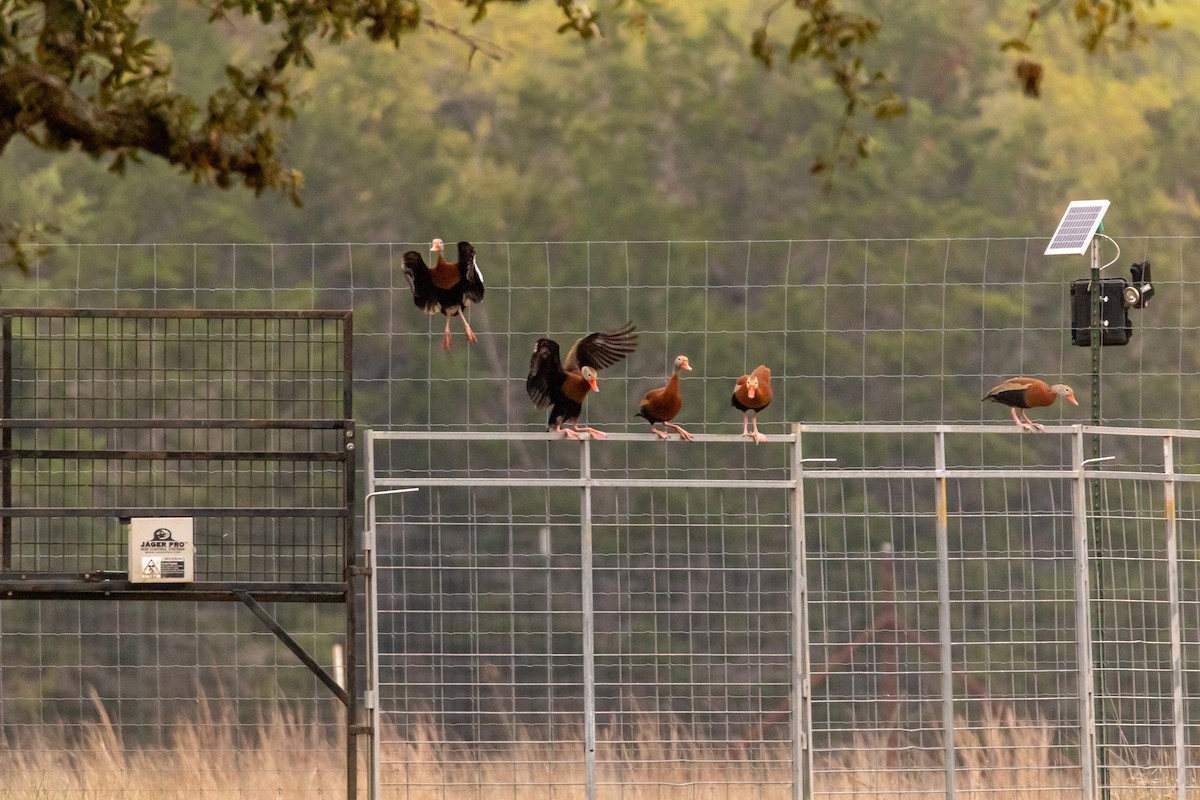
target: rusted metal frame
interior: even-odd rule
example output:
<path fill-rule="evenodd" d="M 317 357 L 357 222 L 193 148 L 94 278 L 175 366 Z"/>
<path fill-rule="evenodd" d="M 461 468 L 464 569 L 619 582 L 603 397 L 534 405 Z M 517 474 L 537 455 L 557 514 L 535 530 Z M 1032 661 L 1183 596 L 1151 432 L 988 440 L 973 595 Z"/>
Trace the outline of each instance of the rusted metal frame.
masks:
<path fill-rule="evenodd" d="M 351 311 L 336 309 L 301 310 L 269 309 L 199 309 L 67 308 L 0 308 L 0 318 L 74 318 L 97 319 L 108 318 L 127 319 L 131 318 L 160 319 L 198 319 L 202 320 L 225 319 L 264 319 L 297 320 L 319 319 L 326 320 L 343 320 L 350 317 Z"/>
<path fill-rule="evenodd" d="M 0 577 L 0 600 L 41 600 L 48 599 L 93 600 L 216 601 L 237 601 L 237 591 L 251 591 L 260 599 L 267 602 L 325 603 L 344 603 L 348 599 L 341 583 L 286 584 L 270 583 L 243 585 L 226 582 L 209 582 L 193 583 L 186 586 L 150 586 L 135 584 L 125 579 L 125 573 L 114 573 L 111 578 L 104 573 L 88 573 L 92 577 L 81 581 L 78 575 L 64 577 L 14 573 L 15 577 L 8 576 Z"/>
<path fill-rule="evenodd" d="M 352 704 L 351 698 L 346 689 L 339 685 L 334 679 L 265 609 L 248 590 L 235 589 L 234 593 L 301 662 L 345 705 L 349 708 Z"/>
<path fill-rule="evenodd" d="M 191 419 L 144 418 L 75 418 L 68 420 L 49 418 L 28 418 L 12 419 L 5 416 L 0 422 L 0 428 L 11 429 L 74 429 L 78 428 L 95 429 L 139 428 L 186 429 L 193 428 L 205 430 L 214 429 L 328 430 L 352 427 L 354 422 L 343 419 L 323 419 L 217 418 Z"/>
<path fill-rule="evenodd" d="M 324 518 L 345 516 L 342 509 L 327 506 L 313 507 L 288 506 L 284 507 L 194 507 L 172 506 L 171 514 L 181 516 L 234 517 L 319 517 Z M 133 517 L 162 515 L 162 506 L 123 506 L 119 507 L 90 507 L 86 508 L 70 507 L 24 507 L 0 508 L 0 517 L 6 518 L 25 517 L 89 517 L 127 519 Z"/>
<path fill-rule="evenodd" d="M 12 361 L 12 319 L 4 316 L 0 329 L 0 352 L 0 366 L 3 370 L 3 374 L 0 378 L 0 420 L 7 420 L 11 418 L 13 408 Z M 12 430 L 5 426 L 0 432 L 0 505 L 5 509 L 10 508 L 13 500 L 12 449 Z M 12 560 L 12 520 L 6 516 L 0 522 L 0 567 L 7 569 L 11 568 Z"/>
<path fill-rule="evenodd" d="M 345 437 L 342 451 L 344 458 L 344 499 L 343 545 L 344 577 L 346 600 L 345 673 L 347 701 L 346 724 L 346 754 L 347 798 L 356 798 L 358 794 L 357 777 L 359 758 L 359 736 L 379 735 L 372 730 L 369 720 L 361 719 L 357 672 L 357 630 L 355 579 L 366 567 L 356 564 L 354 513 L 356 500 L 355 487 L 357 445 L 355 439 L 355 425 L 352 417 L 353 405 L 353 317 L 350 311 L 342 313 L 342 397 Z"/>
<path fill-rule="evenodd" d="M 348 310 L 307 311 L 176 309 L 0 309 L 0 464 L 0 597 L 7 599 L 53 599 L 240 600 L 347 706 L 347 797 L 357 796 L 357 737 L 370 731 L 358 719 L 356 635 L 354 580 L 363 573 L 355 563 L 353 544 L 355 453 L 353 408 L 352 312 Z M 160 507 L 68 508 L 12 508 L 13 461 L 40 458 L 137 461 L 202 460 L 302 461 L 343 464 L 343 507 L 287 508 L 174 508 L 180 515 L 222 517 L 341 517 L 343 521 L 343 578 L 341 582 L 300 584 L 209 582 L 177 587 L 133 585 L 125 574 L 98 572 L 82 576 L 39 573 L 35 578 L 11 571 L 12 523 L 13 517 L 128 517 L 160 513 Z M 238 320 L 340 320 L 343 418 L 290 420 L 250 418 L 222 419 L 107 418 L 62 420 L 50 419 L 13 419 L 13 325 L 14 318 Z M 344 442 L 333 451 L 252 452 L 30 449 L 12 450 L 14 429 L 107 429 L 144 428 L 210 430 L 345 430 Z M 271 602 L 342 602 L 346 609 L 346 688 L 339 686 L 260 605 L 256 597 Z"/>
<path fill-rule="evenodd" d="M 324 451 L 288 452 L 184 450 L 151 451 L 141 450 L 96 449 L 92 450 L 69 449 L 12 449 L 7 453 L 9 460 L 60 459 L 94 460 L 149 461 L 293 461 L 316 462 L 340 462 L 344 460 L 343 454 Z"/>

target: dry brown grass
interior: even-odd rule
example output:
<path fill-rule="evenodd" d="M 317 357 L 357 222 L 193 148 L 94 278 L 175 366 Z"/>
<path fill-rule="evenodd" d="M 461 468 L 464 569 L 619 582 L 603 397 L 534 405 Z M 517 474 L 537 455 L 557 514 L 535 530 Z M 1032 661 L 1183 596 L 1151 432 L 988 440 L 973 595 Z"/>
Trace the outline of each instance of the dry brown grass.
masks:
<path fill-rule="evenodd" d="M 198 798 L 341 798 L 345 796 L 345 758 L 341 727 L 315 725 L 299 713 L 281 710 L 261 722 L 253 736 L 206 708 L 193 726 L 179 727 L 164 750 L 129 746 L 105 717 L 86 727 L 77 747 L 67 748 L 64 736 L 42 730 L 33 741 L 11 741 L 0 755 L 0 800 L 145 798 L 191 800 Z M 436 738 L 429 727 L 407 742 L 385 742 L 382 797 L 399 800 L 582 800 L 584 767 L 579 742 L 549 744 L 528 739 L 488 749 L 462 747 Z M 659 725 L 637 745 L 601 743 L 597 753 L 598 796 L 606 800 L 785 800 L 791 796 L 789 757 L 786 744 L 776 743 L 745 752 L 689 740 L 668 726 Z M 955 732 L 959 764 L 955 774 L 957 797 L 963 800 L 1010 798 L 1065 800 L 1078 798 L 1078 770 L 1055 745 L 1049 727 L 1005 718 Z M 864 735 L 845 751 L 819 758 L 815 786 L 816 797 L 861 800 L 936 800 L 946 796 L 939 752 L 891 748 L 883 736 Z M 1113 770 L 1113 800 L 1155 800 L 1173 795 L 1168 771 Z M 365 765 L 359 771 L 360 796 L 364 797 L 368 775 Z"/>
<path fill-rule="evenodd" d="M 160 798 L 167 800 L 205 798 L 337 798 L 345 796 L 345 750 L 336 730 L 314 725 L 299 714 L 282 708 L 262 721 L 252 736 L 229 719 L 212 712 L 213 705 L 201 702 L 195 725 L 173 727 L 166 748 L 151 749 L 129 745 L 99 707 L 99 720 L 86 725 L 78 736 L 46 727 L 29 734 L 11 735 L 0 757 L 0 800 L 112 800 L 130 798 Z"/>

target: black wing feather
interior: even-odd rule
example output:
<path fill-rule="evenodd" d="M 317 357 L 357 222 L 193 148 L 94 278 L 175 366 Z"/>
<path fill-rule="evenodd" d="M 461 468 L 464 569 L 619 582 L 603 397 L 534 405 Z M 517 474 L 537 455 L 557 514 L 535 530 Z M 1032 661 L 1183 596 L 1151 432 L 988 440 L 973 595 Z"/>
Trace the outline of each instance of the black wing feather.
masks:
<path fill-rule="evenodd" d="M 432 314 L 440 312 L 442 308 L 436 289 L 432 281 L 430 271 L 421 254 L 416 251 L 408 251 L 402 255 L 403 270 L 408 283 L 413 294 L 414 304 L 425 312 Z"/>
<path fill-rule="evenodd" d="M 634 324 L 630 322 L 620 328 L 604 332 L 593 333 L 578 340 L 572 347 L 563 363 L 565 370 L 579 369 L 586 365 L 599 370 L 613 365 L 635 351 L 637 346 L 637 337 Z"/>
<path fill-rule="evenodd" d="M 540 338 L 536 344 L 530 362 L 530 368 L 526 383 L 527 392 L 537 409 L 548 408 L 555 400 L 555 396 L 561 394 L 561 387 L 565 374 L 560 358 L 560 349 L 557 343 L 547 338 Z"/>
<path fill-rule="evenodd" d="M 458 246 L 458 267 L 462 281 L 463 293 L 463 305 L 482 302 L 485 290 L 482 273 L 477 264 L 475 247 L 468 241 L 459 241 Z"/>
<path fill-rule="evenodd" d="M 1027 409 L 1031 408 L 1027 401 L 1027 393 L 1025 388 L 1011 389 L 990 394 L 984 398 L 984 401 L 991 400 L 1006 406 L 1023 409 Z"/>

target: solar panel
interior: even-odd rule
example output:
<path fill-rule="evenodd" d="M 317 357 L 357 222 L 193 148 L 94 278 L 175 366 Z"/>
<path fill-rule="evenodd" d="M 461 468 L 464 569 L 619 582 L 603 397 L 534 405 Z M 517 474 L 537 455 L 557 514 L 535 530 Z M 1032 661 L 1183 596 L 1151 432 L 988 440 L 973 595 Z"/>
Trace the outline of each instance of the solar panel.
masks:
<path fill-rule="evenodd" d="M 1103 216 L 1110 204 L 1110 200 L 1089 200 L 1085 201 L 1072 201 L 1063 216 L 1044 254 L 1048 255 L 1061 254 L 1081 254 L 1086 251 L 1101 223 Z"/>

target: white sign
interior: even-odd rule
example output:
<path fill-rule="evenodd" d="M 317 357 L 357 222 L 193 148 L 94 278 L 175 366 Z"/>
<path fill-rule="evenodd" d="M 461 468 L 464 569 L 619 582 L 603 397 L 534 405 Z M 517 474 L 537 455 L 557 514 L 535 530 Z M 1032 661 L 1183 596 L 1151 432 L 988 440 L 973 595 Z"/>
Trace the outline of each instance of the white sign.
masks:
<path fill-rule="evenodd" d="M 134 583 L 156 583 L 189 582 L 194 579 L 194 519 L 189 517 L 154 517 L 150 518 L 132 518 L 130 524 L 129 559 L 129 580 Z"/>

